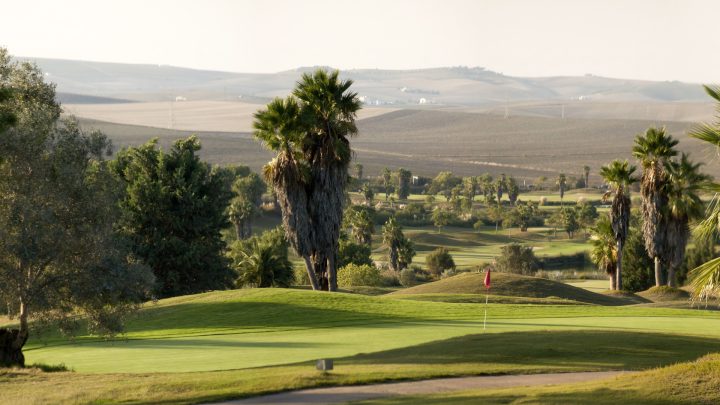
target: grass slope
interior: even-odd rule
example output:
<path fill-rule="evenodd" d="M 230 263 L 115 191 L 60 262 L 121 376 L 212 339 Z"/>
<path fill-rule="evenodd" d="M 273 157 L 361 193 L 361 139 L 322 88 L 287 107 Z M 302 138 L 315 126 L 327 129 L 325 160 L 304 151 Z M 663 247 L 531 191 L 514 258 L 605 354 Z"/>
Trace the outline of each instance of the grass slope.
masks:
<path fill-rule="evenodd" d="M 684 404 L 716 404 L 720 395 L 720 354 L 713 354 L 701 358 L 695 361 L 642 372 L 620 376 L 602 381 L 569 385 L 525 388 L 519 387 L 508 389 L 475 391 L 426 396 L 411 396 L 358 402 L 354 404 L 377 405 L 426 404 L 448 404 L 452 405 L 469 404 L 561 404 L 570 403 L 596 405 L 635 404 L 675 405 Z"/>
<path fill-rule="evenodd" d="M 586 290 L 563 283 L 550 280 L 507 273 L 496 272 L 492 274 L 491 293 L 495 295 L 517 297 L 546 298 L 554 298 L 601 305 L 624 305 L 625 301 Z M 421 285 L 401 290 L 390 294 L 394 295 L 421 294 L 485 294 L 486 290 L 483 284 L 485 273 L 461 273 L 461 274 L 434 282 Z"/>

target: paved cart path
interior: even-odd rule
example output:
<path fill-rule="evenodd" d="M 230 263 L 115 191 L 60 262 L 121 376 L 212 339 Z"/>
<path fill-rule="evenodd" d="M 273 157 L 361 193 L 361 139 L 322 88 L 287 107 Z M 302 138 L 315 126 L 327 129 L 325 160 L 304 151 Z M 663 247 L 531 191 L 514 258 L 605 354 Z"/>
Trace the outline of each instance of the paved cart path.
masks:
<path fill-rule="evenodd" d="M 601 372 L 552 373 L 542 374 L 518 375 L 484 376 L 435 379 L 417 381 L 356 386 L 347 386 L 311 389 L 292 391 L 220 403 L 224 405 L 253 405 L 270 404 L 274 405 L 341 404 L 346 402 L 402 395 L 421 395 L 487 388 L 505 388 L 519 386 L 536 386 L 575 383 L 596 380 L 620 375 L 622 371 Z"/>

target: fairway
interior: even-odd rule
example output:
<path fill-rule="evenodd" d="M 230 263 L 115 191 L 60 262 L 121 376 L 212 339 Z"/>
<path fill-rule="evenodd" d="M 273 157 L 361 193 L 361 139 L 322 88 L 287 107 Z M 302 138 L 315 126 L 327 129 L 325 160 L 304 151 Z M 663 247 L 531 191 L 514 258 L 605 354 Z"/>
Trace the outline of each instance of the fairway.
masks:
<path fill-rule="evenodd" d="M 177 372 L 237 369 L 302 362 L 319 358 L 336 358 L 400 348 L 466 335 L 482 333 L 482 306 L 471 304 L 396 300 L 389 297 L 371 297 L 347 294 L 332 294 L 295 290 L 271 289 L 217 292 L 160 301 L 157 305 L 149 304 L 128 327 L 128 333 L 122 338 L 109 342 L 83 335 L 72 342 L 52 336 L 30 342 L 26 355 L 29 363 L 63 364 L 80 372 L 102 373 L 113 372 Z M 677 309 L 559 305 L 516 305 L 490 304 L 487 333 L 589 329 L 640 332 L 660 332 L 720 338 L 720 320 L 715 312 Z"/>

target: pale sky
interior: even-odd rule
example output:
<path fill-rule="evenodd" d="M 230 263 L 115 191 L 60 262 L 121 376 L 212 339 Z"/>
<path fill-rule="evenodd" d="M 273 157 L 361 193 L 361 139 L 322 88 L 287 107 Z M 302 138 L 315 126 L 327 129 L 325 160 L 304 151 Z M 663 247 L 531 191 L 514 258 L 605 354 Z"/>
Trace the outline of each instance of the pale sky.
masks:
<path fill-rule="evenodd" d="M 714 83 L 720 83 L 720 1 L 716 0 L 397 0 L 278 0 L 262 1 L 218 0 L 1 0 L 0 43 L 14 55 L 114 62 L 159 64 L 239 72 L 275 72 L 303 66 L 326 65 L 342 69 L 357 68 L 405 69 L 447 66 L 480 66 L 514 76 L 582 75 L 588 73 L 612 77 Z"/>

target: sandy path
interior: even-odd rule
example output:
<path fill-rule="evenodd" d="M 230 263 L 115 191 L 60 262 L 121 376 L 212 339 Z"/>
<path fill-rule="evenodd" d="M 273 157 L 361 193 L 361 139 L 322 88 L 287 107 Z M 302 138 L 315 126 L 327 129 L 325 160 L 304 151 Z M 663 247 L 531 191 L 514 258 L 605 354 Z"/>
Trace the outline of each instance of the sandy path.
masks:
<path fill-rule="evenodd" d="M 290 405 L 317 404 L 339 404 L 347 402 L 400 395 L 420 395 L 488 388 L 505 388 L 519 386 L 533 386 L 563 384 L 583 382 L 616 376 L 623 372 L 620 371 L 601 372 L 553 373 L 542 374 L 487 376 L 435 379 L 409 382 L 379 384 L 360 386 L 350 386 L 310 389 L 287 392 L 234 401 L 223 402 L 224 405 L 253 405 L 257 404 Z"/>

